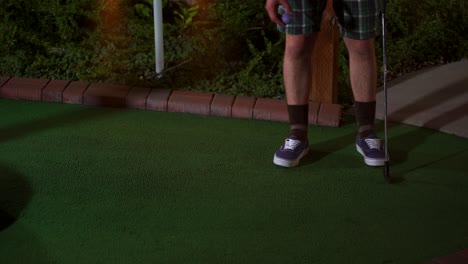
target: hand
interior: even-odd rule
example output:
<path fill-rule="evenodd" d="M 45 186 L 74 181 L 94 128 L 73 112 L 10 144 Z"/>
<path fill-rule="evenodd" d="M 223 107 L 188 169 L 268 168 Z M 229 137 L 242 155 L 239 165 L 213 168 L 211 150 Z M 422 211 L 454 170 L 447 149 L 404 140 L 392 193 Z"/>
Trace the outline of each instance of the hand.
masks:
<path fill-rule="evenodd" d="M 265 8 L 272 22 L 273 22 L 281 26 L 282 27 L 286 27 L 285 23 L 281 20 L 281 15 L 279 15 L 277 10 L 279 5 L 282 5 L 288 14 L 292 15 L 292 11 L 290 6 L 287 0 L 266 0 Z"/>

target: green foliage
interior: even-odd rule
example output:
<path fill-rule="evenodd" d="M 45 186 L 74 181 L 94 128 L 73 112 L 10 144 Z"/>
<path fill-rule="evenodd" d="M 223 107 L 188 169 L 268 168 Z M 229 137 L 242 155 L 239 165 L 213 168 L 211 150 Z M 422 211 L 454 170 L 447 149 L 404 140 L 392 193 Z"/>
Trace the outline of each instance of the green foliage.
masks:
<path fill-rule="evenodd" d="M 429 64 L 455 61 L 467 56 L 468 52 L 468 45 L 467 36 L 465 28 L 467 24 L 465 17 L 467 12 L 465 1 L 459 0 L 448 0 L 442 1 L 436 0 L 418 1 L 418 2 L 407 0 L 392 0 L 388 5 L 387 9 L 388 47 L 388 59 L 389 67 L 394 73 L 403 72 Z"/>
<path fill-rule="evenodd" d="M 153 10 L 147 4 L 141 3 L 137 3 L 139 4 L 135 4 L 135 10 L 138 15 L 145 18 L 150 18 L 152 15 Z M 146 1 L 144 2 L 151 4 L 152 6 L 152 1 Z"/>
<path fill-rule="evenodd" d="M 63 48 L 73 46 L 89 35 L 95 25 L 93 21 L 99 11 L 92 0 L 80 1 L 67 1 L 65 8 L 63 1 L 56 0 L 46 1 L 22 1 L 4 0 L 0 6 L 0 16 L 4 18 L 0 26 L 0 65 L 0 74 L 6 75 L 49 76 L 46 72 L 51 67 L 50 76 L 58 76 L 69 77 L 73 62 L 79 61 L 80 57 L 72 58 L 73 54 L 68 52 L 60 53 L 54 52 Z M 40 72 L 33 71 L 39 65 L 47 66 Z"/>
<path fill-rule="evenodd" d="M 173 23 L 178 26 L 181 31 L 185 30 L 190 27 L 193 21 L 194 17 L 196 17 L 199 11 L 199 5 L 188 6 L 185 2 L 179 1 L 175 1 L 163 0 L 162 2 L 164 21 L 169 20 L 169 23 Z M 139 0 L 134 6 L 135 11 L 138 16 L 147 19 L 152 19 L 153 15 L 153 0 Z"/>
<path fill-rule="evenodd" d="M 246 66 L 244 63 L 234 62 L 230 62 L 221 66 L 223 66 L 221 71 L 211 79 L 206 79 L 187 86 L 183 89 L 198 91 L 227 94 L 246 96 L 262 97 L 283 98 L 284 90 L 282 83 L 283 82 L 282 78 L 281 71 L 268 75 L 251 71 L 247 78 L 246 71 L 238 71 Z"/>
<path fill-rule="evenodd" d="M 84 61 L 85 55 L 82 50 L 72 47 L 67 48 L 53 48 L 49 49 L 44 53 L 37 53 L 32 64 L 25 69 L 25 74 L 28 76 L 33 76 L 41 78 L 68 79 L 78 79 L 77 73 L 77 69 L 82 66 L 82 62 Z"/>
<path fill-rule="evenodd" d="M 259 50 L 251 40 L 247 40 L 249 50 L 251 55 L 249 56 L 250 60 L 248 61 L 247 66 L 243 71 L 244 78 L 247 78 L 253 74 L 251 73 L 269 75 L 277 72 L 277 70 L 282 68 L 282 62 L 284 46 L 284 37 L 279 39 L 275 44 L 270 39 L 266 37 L 265 33 L 262 29 L 261 35 L 263 36 L 264 45 L 263 49 Z"/>
<path fill-rule="evenodd" d="M 216 22 L 217 34 L 218 41 L 220 48 L 220 52 L 225 53 L 228 59 L 241 59 L 250 55 L 247 43 L 244 39 L 249 39 L 253 44 L 263 43 L 262 30 L 264 30 L 266 35 L 273 42 L 280 38 L 274 25 L 270 22 L 264 9 L 264 1 L 246 1 L 224 0 L 217 2 L 208 9 L 209 18 Z"/>
<path fill-rule="evenodd" d="M 180 28 L 181 31 L 185 30 L 192 24 L 193 20 L 193 19 L 197 14 L 199 10 L 199 5 L 195 5 L 190 7 L 188 7 L 180 2 L 177 2 L 178 6 L 179 6 L 179 10 L 174 10 L 175 20 L 176 25 Z"/>

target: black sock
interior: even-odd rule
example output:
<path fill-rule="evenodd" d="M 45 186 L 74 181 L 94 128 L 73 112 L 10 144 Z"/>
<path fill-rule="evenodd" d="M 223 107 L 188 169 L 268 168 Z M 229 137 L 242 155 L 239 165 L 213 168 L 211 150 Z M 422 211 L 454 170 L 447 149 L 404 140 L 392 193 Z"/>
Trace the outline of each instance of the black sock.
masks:
<path fill-rule="evenodd" d="M 287 106 L 289 118 L 290 130 L 290 135 L 294 135 L 299 139 L 303 141 L 307 141 L 308 137 L 308 115 L 309 107 L 308 103 L 303 105 L 289 105 Z"/>
<path fill-rule="evenodd" d="M 358 133 L 359 137 L 366 137 L 370 135 L 371 134 L 375 133 L 374 128 L 375 113 L 376 107 L 376 103 L 377 102 L 374 101 L 370 102 L 355 102 L 354 107 L 355 105 L 356 122 L 357 120 L 358 128 Z"/>

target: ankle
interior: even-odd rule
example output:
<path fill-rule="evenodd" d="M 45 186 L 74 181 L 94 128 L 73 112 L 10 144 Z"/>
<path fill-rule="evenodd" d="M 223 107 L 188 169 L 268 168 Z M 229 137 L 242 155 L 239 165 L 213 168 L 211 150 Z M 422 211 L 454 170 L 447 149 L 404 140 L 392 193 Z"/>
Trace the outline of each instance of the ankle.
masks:
<path fill-rule="evenodd" d="M 289 136 L 294 136 L 300 140 L 304 142 L 308 141 L 308 131 L 303 129 L 291 129 L 289 133 Z"/>
<path fill-rule="evenodd" d="M 364 138 L 370 136 L 370 135 L 375 134 L 374 125 L 362 125 L 364 126 L 359 126 L 358 130 L 358 134 L 359 138 Z"/>
<path fill-rule="evenodd" d="M 293 135 L 302 141 L 307 141 L 308 129 L 308 109 L 309 105 L 307 104 L 303 104 L 305 105 L 288 105 L 288 111 L 290 127 L 290 136 Z"/>

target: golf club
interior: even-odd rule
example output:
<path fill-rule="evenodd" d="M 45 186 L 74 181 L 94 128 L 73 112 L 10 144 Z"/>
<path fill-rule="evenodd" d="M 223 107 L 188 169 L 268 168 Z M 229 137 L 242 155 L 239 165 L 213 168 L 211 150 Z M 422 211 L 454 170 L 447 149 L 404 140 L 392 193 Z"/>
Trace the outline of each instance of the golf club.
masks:
<path fill-rule="evenodd" d="M 384 178 L 387 183 L 391 183 L 391 178 L 389 170 L 389 158 L 388 151 L 387 118 L 387 67 L 386 46 L 386 42 L 385 33 L 386 29 L 385 24 L 386 26 L 385 10 L 386 2 L 387 1 L 383 0 L 382 7 L 381 15 L 382 21 L 382 41 L 383 63 L 383 81 L 384 103 L 384 149 L 385 153 L 384 172 Z"/>

